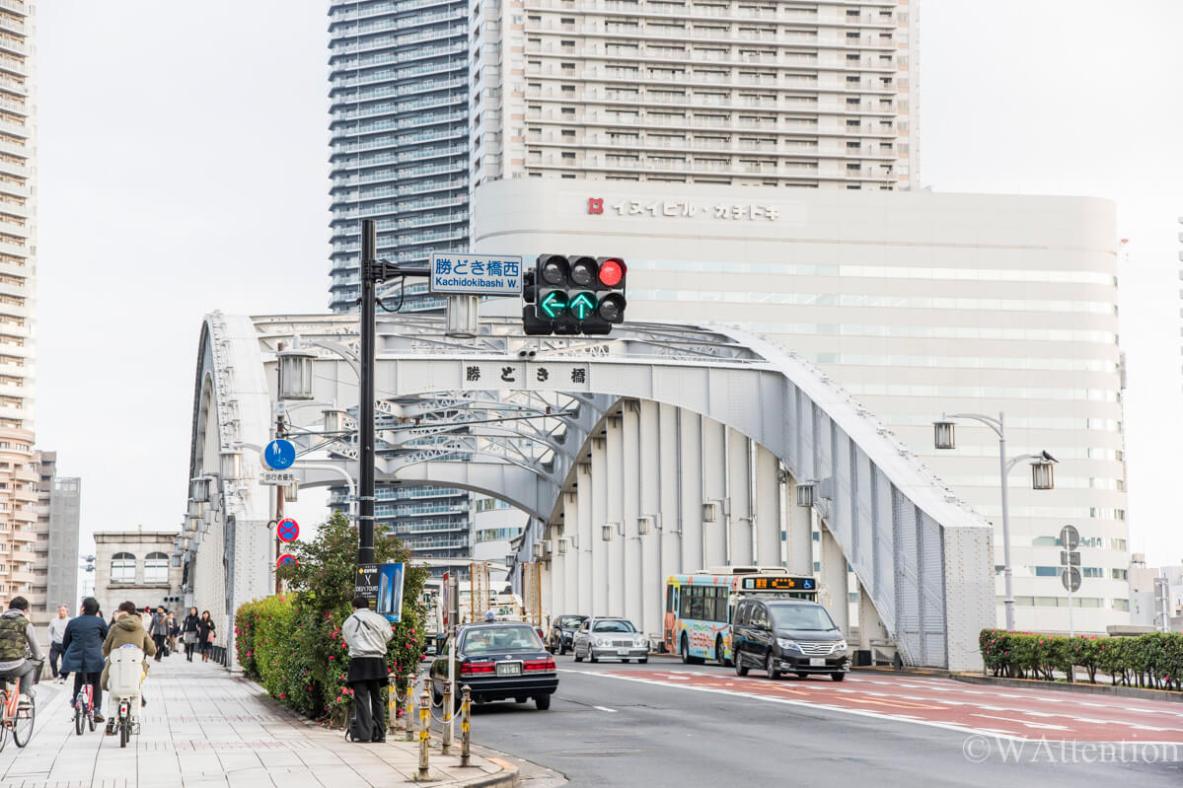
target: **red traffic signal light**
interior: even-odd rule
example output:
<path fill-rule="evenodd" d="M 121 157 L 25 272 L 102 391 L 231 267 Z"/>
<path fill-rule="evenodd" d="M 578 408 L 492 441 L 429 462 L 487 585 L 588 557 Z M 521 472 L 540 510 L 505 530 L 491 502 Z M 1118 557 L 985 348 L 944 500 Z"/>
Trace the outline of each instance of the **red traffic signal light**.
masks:
<path fill-rule="evenodd" d="M 608 288 L 615 288 L 619 286 L 623 280 L 627 270 L 624 262 L 616 258 L 604 258 L 599 263 L 598 279 L 601 285 Z"/>

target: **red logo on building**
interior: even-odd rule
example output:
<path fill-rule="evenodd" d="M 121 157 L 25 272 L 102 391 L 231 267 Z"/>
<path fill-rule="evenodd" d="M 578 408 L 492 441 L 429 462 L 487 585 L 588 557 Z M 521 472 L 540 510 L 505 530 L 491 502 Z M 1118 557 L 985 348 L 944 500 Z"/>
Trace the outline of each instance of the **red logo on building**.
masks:
<path fill-rule="evenodd" d="M 603 198 L 588 197 L 587 209 L 588 213 L 594 215 L 602 215 L 604 209 Z"/>

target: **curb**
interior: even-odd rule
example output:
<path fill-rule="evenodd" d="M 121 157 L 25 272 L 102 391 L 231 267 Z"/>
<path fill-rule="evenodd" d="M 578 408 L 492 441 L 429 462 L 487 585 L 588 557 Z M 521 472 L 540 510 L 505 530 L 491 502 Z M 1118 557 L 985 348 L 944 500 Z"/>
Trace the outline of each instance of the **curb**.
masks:
<path fill-rule="evenodd" d="M 972 684 L 1057 691 L 1071 693 L 1089 694 L 1136 699 L 1183 703 L 1183 693 L 1156 689 L 1084 683 L 1051 682 L 1031 679 L 1019 679 L 985 676 L 974 674 L 959 674 L 953 673 L 948 676 L 954 680 Z"/>

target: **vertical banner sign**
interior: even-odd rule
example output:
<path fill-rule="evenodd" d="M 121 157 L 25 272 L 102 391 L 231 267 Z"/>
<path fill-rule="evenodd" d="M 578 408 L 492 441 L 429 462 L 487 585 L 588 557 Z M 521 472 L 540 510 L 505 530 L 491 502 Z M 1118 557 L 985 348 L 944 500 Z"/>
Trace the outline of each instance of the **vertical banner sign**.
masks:
<path fill-rule="evenodd" d="M 376 610 L 378 597 L 379 583 L 379 564 L 358 564 L 355 579 L 355 596 L 363 597 L 367 600 L 369 609 Z"/>
<path fill-rule="evenodd" d="M 404 563 L 398 562 L 379 565 L 378 590 L 376 612 L 386 617 L 389 622 L 396 623 L 401 620 L 404 578 Z"/>

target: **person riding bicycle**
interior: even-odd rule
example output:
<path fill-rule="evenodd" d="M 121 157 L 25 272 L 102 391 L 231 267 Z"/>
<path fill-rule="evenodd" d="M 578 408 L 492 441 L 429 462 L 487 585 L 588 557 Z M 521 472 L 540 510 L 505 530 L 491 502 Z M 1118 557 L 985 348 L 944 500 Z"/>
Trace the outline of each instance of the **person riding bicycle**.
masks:
<path fill-rule="evenodd" d="M 145 629 L 134 602 L 126 601 L 116 610 L 116 622 L 110 629 L 102 647 L 102 653 L 108 660 L 102 671 L 101 684 L 104 690 L 108 689 L 108 681 L 110 669 L 110 657 L 112 650 L 127 645 L 132 645 L 142 650 L 145 656 L 141 677 L 141 682 L 146 677 L 148 669 L 148 658 L 156 654 L 156 645 Z M 106 735 L 115 735 L 115 700 L 108 692 L 108 709 Z"/>
<path fill-rule="evenodd" d="M 33 686 L 42 658 L 37 642 L 35 630 L 28 617 L 29 602 L 22 596 L 16 596 L 10 601 L 8 610 L 0 616 L 0 678 L 20 681 L 21 703 L 33 704 Z"/>

